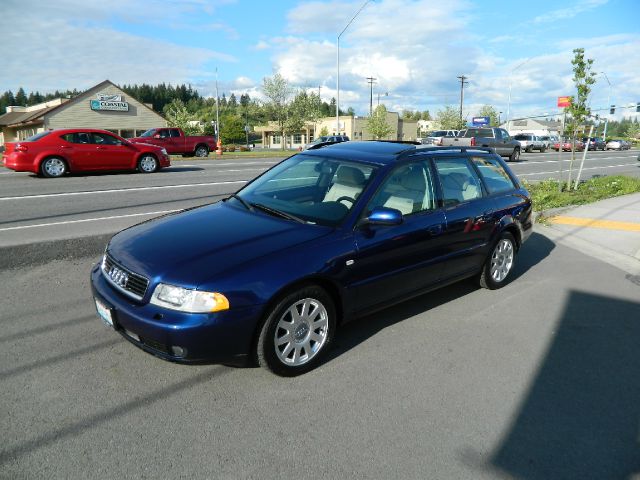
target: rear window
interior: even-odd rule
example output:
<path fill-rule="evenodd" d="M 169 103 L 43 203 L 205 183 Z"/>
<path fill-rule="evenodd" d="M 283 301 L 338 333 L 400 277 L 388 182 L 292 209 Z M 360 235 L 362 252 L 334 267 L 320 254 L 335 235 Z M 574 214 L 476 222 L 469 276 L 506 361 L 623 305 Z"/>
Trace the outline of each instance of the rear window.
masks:
<path fill-rule="evenodd" d="M 446 136 L 446 131 L 434 131 L 432 132 L 431 132 L 430 136 L 437 137 L 442 136 Z"/>
<path fill-rule="evenodd" d="M 467 129 L 465 134 L 464 136 L 465 138 L 476 137 L 490 137 L 490 138 L 494 137 L 493 130 L 489 128 L 490 129 L 482 128 L 470 128 L 472 129 Z"/>
<path fill-rule="evenodd" d="M 472 160 L 477 167 L 484 180 L 489 193 L 497 193 L 512 190 L 516 188 L 511 178 L 503 167 L 496 158 L 490 157 L 473 157 Z"/>
<path fill-rule="evenodd" d="M 24 140 L 26 142 L 33 142 L 37 141 L 53 132 L 49 131 L 44 131 L 29 137 Z"/>
<path fill-rule="evenodd" d="M 531 135 L 527 135 L 519 134 L 514 137 L 514 139 L 518 140 L 522 140 L 524 141 L 533 139 Z"/>

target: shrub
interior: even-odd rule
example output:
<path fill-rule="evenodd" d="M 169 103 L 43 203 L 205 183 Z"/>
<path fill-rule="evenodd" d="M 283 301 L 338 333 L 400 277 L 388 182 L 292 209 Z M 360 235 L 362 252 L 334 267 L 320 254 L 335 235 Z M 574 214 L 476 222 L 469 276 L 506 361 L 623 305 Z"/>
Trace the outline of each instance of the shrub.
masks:
<path fill-rule="evenodd" d="M 227 151 L 230 152 L 234 152 L 236 150 L 236 146 L 234 145 L 230 145 L 227 147 Z"/>

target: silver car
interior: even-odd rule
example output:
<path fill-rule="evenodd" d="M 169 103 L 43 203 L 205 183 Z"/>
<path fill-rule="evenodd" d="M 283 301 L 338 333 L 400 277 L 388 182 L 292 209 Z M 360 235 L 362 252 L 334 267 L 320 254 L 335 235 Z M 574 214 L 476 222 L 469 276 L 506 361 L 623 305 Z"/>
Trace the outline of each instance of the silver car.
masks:
<path fill-rule="evenodd" d="M 630 147 L 629 143 L 621 139 L 611 139 L 613 140 L 609 140 L 606 144 L 606 150 L 626 150 L 630 148 Z"/>

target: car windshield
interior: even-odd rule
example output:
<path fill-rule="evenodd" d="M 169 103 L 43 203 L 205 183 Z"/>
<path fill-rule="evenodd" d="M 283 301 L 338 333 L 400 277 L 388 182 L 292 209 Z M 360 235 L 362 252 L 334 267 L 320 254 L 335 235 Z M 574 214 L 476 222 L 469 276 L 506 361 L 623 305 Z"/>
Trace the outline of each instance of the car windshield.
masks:
<path fill-rule="evenodd" d="M 140 135 L 140 137 L 151 137 L 155 134 L 157 129 L 149 129 Z"/>
<path fill-rule="evenodd" d="M 322 137 L 319 137 L 310 143 L 315 144 L 321 143 L 327 141 L 329 137 L 325 136 L 320 136 Z"/>
<path fill-rule="evenodd" d="M 365 164 L 313 155 L 299 154 L 288 159 L 267 172 L 238 192 L 239 199 L 231 200 L 246 206 L 253 207 L 265 212 L 285 217 L 297 219 L 308 223 L 335 227 L 344 220 L 375 173 L 376 167 Z"/>
<path fill-rule="evenodd" d="M 37 141 L 51 133 L 51 131 L 44 131 L 29 137 L 24 140 L 26 142 L 33 142 Z"/>
<path fill-rule="evenodd" d="M 514 137 L 514 139 L 519 140 L 531 140 L 531 136 L 529 135 L 519 134 Z"/>

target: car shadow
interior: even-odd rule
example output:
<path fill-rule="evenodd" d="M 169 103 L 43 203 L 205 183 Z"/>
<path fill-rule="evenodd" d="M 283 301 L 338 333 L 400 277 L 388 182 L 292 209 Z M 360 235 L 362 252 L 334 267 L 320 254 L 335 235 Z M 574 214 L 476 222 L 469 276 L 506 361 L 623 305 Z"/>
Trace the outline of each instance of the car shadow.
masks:
<path fill-rule="evenodd" d="M 446 303 L 459 299 L 479 289 L 478 285 L 472 278 L 425 294 L 397 305 L 351 321 L 341 326 L 334 340 L 332 349 L 328 352 L 324 362 L 330 362 L 374 336 L 379 332 L 395 324 L 419 314 L 426 312 Z M 548 256 L 555 247 L 554 243 L 544 236 L 534 232 L 524 245 L 518 256 L 511 282 L 517 281 L 524 274 Z"/>
<path fill-rule="evenodd" d="M 574 290 L 569 295 L 545 355 L 526 395 L 490 461 L 484 467 L 495 473 L 507 474 L 509 478 L 530 479 L 573 478 L 578 479 L 629 479 L 640 473 L 640 356 L 637 351 L 640 340 L 640 303 Z"/>
<path fill-rule="evenodd" d="M 109 171 L 81 172 L 76 173 L 72 172 L 67 174 L 62 178 L 84 178 L 109 176 L 138 175 L 147 175 L 133 170 L 111 170 Z M 174 173 L 198 171 L 203 171 L 205 168 L 197 167 L 172 167 L 164 167 L 160 170 L 148 175 L 160 175 Z M 44 180 L 50 180 L 49 178 L 32 173 L 28 175 L 33 178 Z"/>

